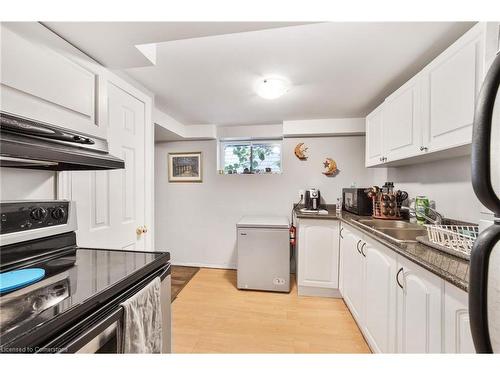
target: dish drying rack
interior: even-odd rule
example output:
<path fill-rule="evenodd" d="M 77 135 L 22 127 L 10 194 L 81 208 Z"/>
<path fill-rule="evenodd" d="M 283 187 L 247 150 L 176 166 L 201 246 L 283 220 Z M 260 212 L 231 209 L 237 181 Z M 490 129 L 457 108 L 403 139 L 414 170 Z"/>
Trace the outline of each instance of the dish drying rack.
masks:
<path fill-rule="evenodd" d="M 465 259 L 469 259 L 474 242 L 477 238 L 479 233 L 479 227 L 476 225 L 448 225 L 426 224 L 427 234 L 429 242 L 438 246 L 442 250 Z"/>

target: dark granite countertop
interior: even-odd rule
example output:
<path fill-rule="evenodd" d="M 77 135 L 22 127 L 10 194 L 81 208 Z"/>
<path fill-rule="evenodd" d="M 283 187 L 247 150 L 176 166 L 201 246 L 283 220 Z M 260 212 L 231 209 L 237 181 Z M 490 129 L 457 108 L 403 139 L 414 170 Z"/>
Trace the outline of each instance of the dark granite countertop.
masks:
<path fill-rule="evenodd" d="M 349 213 L 344 211 L 338 216 L 336 214 L 335 205 L 327 205 L 328 214 L 301 213 L 297 207 L 295 214 L 298 219 L 318 219 L 339 220 L 354 227 L 365 234 L 412 261 L 459 288 L 465 291 L 468 291 L 469 267 L 469 261 L 454 256 L 437 250 L 433 248 L 420 243 L 400 243 L 393 241 L 369 228 L 365 227 L 358 223 L 358 219 L 370 218 Z"/>
<path fill-rule="evenodd" d="M 334 204 L 331 205 L 329 204 L 320 207 L 324 209 L 325 209 L 329 212 L 327 214 L 309 213 L 304 213 L 299 210 L 305 206 L 303 205 L 299 205 L 295 210 L 295 216 L 300 219 L 300 218 L 304 219 L 323 219 L 334 220 L 338 219 L 337 215 L 336 214 L 336 205 Z"/>

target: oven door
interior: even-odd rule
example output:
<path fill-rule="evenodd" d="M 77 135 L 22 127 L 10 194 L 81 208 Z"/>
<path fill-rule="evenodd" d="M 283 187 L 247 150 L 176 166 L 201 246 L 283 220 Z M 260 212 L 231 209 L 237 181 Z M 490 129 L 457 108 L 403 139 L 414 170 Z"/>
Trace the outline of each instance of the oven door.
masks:
<path fill-rule="evenodd" d="M 75 353 L 121 353 L 120 346 L 121 341 L 120 332 L 120 328 L 122 323 L 123 313 L 123 309 L 119 308 L 116 312 L 111 315 L 68 345 L 64 350 L 67 352 Z M 83 342 L 87 343 L 81 346 Z"/>
<path fill-rule="evenodd" d="M 171 294 L 170 290 L 171 286 L 170 264 L 144 279 L 133 287 L 125 291 L 102 307 L 62 333 L 56 338 L 38 350 L 39 353 L 121 353 L 121 331 L 123 324 L 123 309 L 120 304 L 131 297 L 145 287 L 155 278 L 159 276 L 161 280 L 161 303 L 163 318 L 162 322 L 163 350 L 164 353 L 169 353 L 171 346 L 171 325 L 170 298 Z"/>

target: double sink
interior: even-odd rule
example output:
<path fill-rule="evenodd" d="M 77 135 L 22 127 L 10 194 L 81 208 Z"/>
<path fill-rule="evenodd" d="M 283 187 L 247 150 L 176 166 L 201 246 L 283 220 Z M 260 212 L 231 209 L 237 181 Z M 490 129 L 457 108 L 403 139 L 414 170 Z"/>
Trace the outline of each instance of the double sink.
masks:
<path fill-rule="evenodd" d="M 402 243 L 409 242 L 417 242 L 417 237 L 427 235 L 427 230 L 420 225 L 404 221 L 396 220 L 368 219 L 358 219 L 354 220 L 361 225 L 389 238 L 394 241 Z"/>

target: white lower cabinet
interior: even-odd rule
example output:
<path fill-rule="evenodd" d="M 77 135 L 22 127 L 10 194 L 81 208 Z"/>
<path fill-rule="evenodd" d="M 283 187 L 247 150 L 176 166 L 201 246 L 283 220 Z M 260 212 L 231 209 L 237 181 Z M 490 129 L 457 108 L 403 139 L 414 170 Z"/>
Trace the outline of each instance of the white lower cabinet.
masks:
<path fill-rule="evenodd" d="M 372 351 L 378 353 L 472 353 L 474 349 L 469 324 L 467 293 L 449 283 L 356 229 L 342 223 L 340 234 L 340 289 L 343 297 Z"/>
<path fill-rule="evenodd" d="M 343 225 L 341 233 L 341 253 L 342 271 L 341 275 L 342 279 L 342 291 L 343 297 L 351 312 L 358 324 L 363 321 L 363 286 L 362 282 L 364 269 L 363 264 L 363 258 L 359 250 L 359 246 L 362 241 L 361 235 L 357 233 L 349 227 Z"/>
<path fill-rule="evenodd" d="M 298 289 L 299 295 L 306 295 L 332 297 L 340 297 L 339 289 L 339 222 L 335 220 L 311 219 L 300 219 L 298 227 L 297 279 Z"/>
<path fill-rule="evenodd" d="M 361 250 L 364 257 L 364 308 L 365 317 L 364 322 L 365 336 L 371 347 L 374 352 L 389 353 L 394 353 L 396 349 L 395 341 L 396 299 L 395 277 L 397 264 L 396 255 L 393 251 L 383 246 L 368 241 L 361 245 Z"/>
<path fill-rule="evenodd" d="M 399 282 L 397 296 L 397 317 L 398 325 L 397 330 L 398 352 L 405 353 L 442 353 L 442 323 L 441 310 L 444 281 L 412 262 L 402 257 L 398 257 L 398 269 L 397 278 Z"/>
<path fill-rule="evenodd" d="M 390 353 L 395 352 L 395 331 L 396 295 L 395 285 L 396 254 L 381 245 L 377 245 L 353 228 L 343 225 L 341 233 L 341 260 L 342 296 L 371 348 L 373 352 Z"/>
<path fill-rule="evenodd" d="M 469 322 L 468 303 L 468 294 L 464 291 L 448 283 L 445 283 L 444 322 L 444 348 L 446 353 L 475 353 Z"/>

